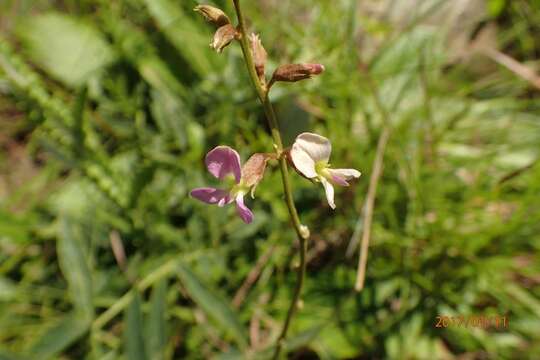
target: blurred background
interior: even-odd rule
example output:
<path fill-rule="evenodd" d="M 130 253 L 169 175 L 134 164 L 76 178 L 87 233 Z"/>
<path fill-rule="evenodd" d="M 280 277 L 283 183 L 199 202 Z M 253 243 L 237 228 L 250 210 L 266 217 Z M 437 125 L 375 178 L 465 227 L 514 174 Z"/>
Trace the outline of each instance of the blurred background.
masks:
<path fill-rule="evenodd" d="M 219 55 L 208 48 L 214 29 L 192 10 L 199 2 L 189 0 L 1 0 L 0 11 L 0 359 L 267 359 L 284 319 L 295 286 L 296 243 L 282 195 L 279 171 L 272 165 L 249 206 L 254 209 L 255 221 L 247 227 L 231 207 L 221 208 L 204 205 L 188 197 L 189 189 L 215 183 L 204 167 L 204 154 L 216 145 L 225 144 L 238 149 L 244 162 L 253 152 L 271 152 L 271 139 L 236 43 Z M 294 319 L 286 347 L 291 359 L 540 359 L 540 79 L 540 0 L 262 0 L 242 2 L 250 30 L 259 32 L 270 57 L 269 71 L 283 63 L 316 61 L 326 65 L 327 72 L 313 80 L 275 86 L 272 93 L 287 146 L 303 130 L 323 134 L 333 142 L 332 165 L 360 169 L 364 175 L 350 187 L 337 190 L 335 212 L 327 206 L 322 189 L 293 174 L 294 196 L 303 221 L 312 228 L 302 309 Z M 392 128 L 375 204 L 365 289 L 354 293 L 362 213 L 377 143 L 386 117 Z M 507 316 L 509 327 L 437 326 L 437 316 Z M 231 0 L 214 1 L 234 19 Z"/>

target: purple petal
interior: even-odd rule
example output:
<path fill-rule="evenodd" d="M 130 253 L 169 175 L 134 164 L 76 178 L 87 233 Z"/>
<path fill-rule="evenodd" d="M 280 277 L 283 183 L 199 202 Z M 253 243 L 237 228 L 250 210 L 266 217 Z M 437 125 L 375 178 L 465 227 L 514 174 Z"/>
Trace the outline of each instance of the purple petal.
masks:
<path fill-rule="evenodd" d="M 360 172 L 354 169 L 328 169 L 329 173 L 330 173 L 332 182 L 337 185 L 345 186 L 349 186 L 349 183 L 347 181 L 361 176 Z"/>
<path fill-rule="evenodd" d="M 337 185 L 344 186 L 349 186 L 349 183 L 342 177 L 338 175 L 332 174 L 331 177 L 332 182 Z"/>
<path fill-rule="evenodd" d="M 203 202 L 210 204 L 218 204 L 218 206 L 223 206 L 232 202 L 229 196 L 229 192 L 224 190 L 208 187 L 203 188 L 199 188 L 193 189 L 190 193 L 191 196 Z"/>
<path fill-rule="evenodd" d="M 236 207 L 238 215 L 241 217 L 244 222 L 248 224 L 252 222 L 253 218 L 253 214 L 251 210 L 246 206 L 245 205 L 243 199 L 243 195 L 238 195 L 236 198 Z"/>
<path fill-rule="evenodd" d="M 217 146 L 206 155 L 205 163 L 209 172 L 217 178 L 222 179 L 228 175 L 233 174 L 237 183 L 239 183 L 241 178 L 241 167 L 239 154 L 233 149 L 227 146 Z"/>

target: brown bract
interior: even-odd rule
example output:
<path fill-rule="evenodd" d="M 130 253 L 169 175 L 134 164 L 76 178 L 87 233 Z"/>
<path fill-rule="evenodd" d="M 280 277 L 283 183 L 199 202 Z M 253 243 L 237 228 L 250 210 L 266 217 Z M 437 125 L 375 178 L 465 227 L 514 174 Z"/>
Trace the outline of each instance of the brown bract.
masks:
<path fill-rule="evenodd" d="M 283 65 L 277 68 L 272 77 L 272 82 L 278 81 L 293 82 L 311 78 L 313 75 L 317 75 L 322 73 L 325 69 L 323 65 L 319 64 L 286 64 L 288 65 Z"/>
<path fill-rule="evenodd" d="M 219 53 L 221 53 L 225 47 L 229 45 L 237 36 L 237 32 L 234 26 L 230 24 L 228 24 L 219 28 L 215 33 L 213 42 L 209 45 Z"/>
<path fill-rule="evenodd" d="M 230 24 L 230 21 L 226 14 L 220 9 L 209 5 L 200 5 L 195 7 L 194 11 L 195 11 L 203 15 L 206 20 L 212 23 L 218 27 L 221 27 L 225 25 Z"/>
<path fill-rule="evenodd" d="M 254 63 L 256 70 L 260 80 L 264 80 L 265 71 L 265 67 L 267 60 L 267 53 L 262 44 L 259 35 L 252 33 L 250 37 L 250 44 L 252 51 Z"/>
<path fill-rule="evenodd" d="M 244 165 L 242 169 L 242 180 L 244 181 L 245 185 L 251 187 L 251 193 L 252 197 L 259 182 L 263 179 L 267 163 L 270 158 L 275 158 L 275 154 L 261 153 L 255 153 L 250 157 Z"/>

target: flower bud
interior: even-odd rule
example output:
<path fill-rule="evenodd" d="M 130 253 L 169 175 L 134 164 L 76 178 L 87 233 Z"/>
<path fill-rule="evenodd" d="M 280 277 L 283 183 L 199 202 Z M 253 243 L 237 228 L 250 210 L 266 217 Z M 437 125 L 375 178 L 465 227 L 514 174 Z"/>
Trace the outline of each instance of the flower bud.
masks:
<path fill-rule="evenodd" d="M 300 236 L 301 234 L 302 238 L 307 239 L 310 237 L 310 232 L 309 228 L 305 225 L 300 225 Z"/>
<path fill-rule="evenodd" d="M 219 27 L 221 27 L 225 25 L 230 24 L 230 21 L 226 14 L 220 9 L 209 5 L 200 5 L 196 6 L 194 10 L 204 16 L 205 19 L 210 22 Z"/>
<path fill-rule="evenodd" d="M 272 82 L 280 81 L 291 82 L 296 82 L 301 80 L 308 79 L 315 75 L 321 74 L 325 69 L 323 65 L 319 64 L 286 64 L 288 65 L 283 65 L 276 69 L 274 73 L 272 78 Z"/>
<path fill-rule="evenodd" d="M 267 53 L 263 46 L 259 37 L 259 35 L 252 33 L 250 37 L 250 43 L 253 56 L 254 63 L 259 79 L 263 80 L 265 73 L 265 65 L 267 61 Z"/>
<path fill-rule="evenodd" d="M 242 168 L 242 180 L 246 186 L 251 187 L 251 196 L 254 196 L 255 189 L 260 181 L 263 179 L 267 163 L 269 159 L 276 157 L 272 154 L 262 153 L 255 153 L 247 161 Z"/>
<path fill-rule="evenodd" d="M 226 24 L 228 25 L 221 26 L 216 32 L 214 36 L 213 41 L 210 46 L 219 53 L 221 53 L 225 47 L 229 45 L 237 36 L 237 32 L 235 28 L 230 24 Z"/>

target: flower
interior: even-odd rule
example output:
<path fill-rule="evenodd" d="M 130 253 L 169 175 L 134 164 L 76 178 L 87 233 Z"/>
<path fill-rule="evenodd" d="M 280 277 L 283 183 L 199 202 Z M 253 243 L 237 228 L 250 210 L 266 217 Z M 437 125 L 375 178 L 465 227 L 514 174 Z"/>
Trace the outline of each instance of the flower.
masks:
<path fill-rule="evenodd" d="M 203 202 L 210 204 L 217 204 L 220 208 L 233 202 L 236 202 L 236 209 L 238 214 L 245 223 L 251 223 L 253 219 L 253 213 L 244 203 L 244 195 L 248 193 L 252 188 L 252 197 L 254 189 L 262 179 L 266 166 L 266 160 L 260 158 L 266 154 L 254 154 L 246 163 L 243 169 L 241 167 L 240 156 L 235 150 L 227 146 L 217 146 L 206 155 L 205 161 L 208 171 L 215 177 L 221 180 L 229 180 L 230 185 L 228 190 L 221 189 L 210 187 L 205 187 L 193 189 L 190 193 L 191 196 Z"/>
<path fill-rule="evenodd" d="M 331 152 L 331 143 L 327 138 L 313 133 L 306 133 L 298 135 L 290 151 L 290 157 L 295 168 L 301 175 L 309 179 L 322 183 L 325 190 L 327 200 L 330 207 L 335 210 L 334 195 L 334 189 L 333 185 L 348 186 L 348 180 L 360 177 L 361 173 L 354 169 L 332 169 L 328 163 Z"/>

